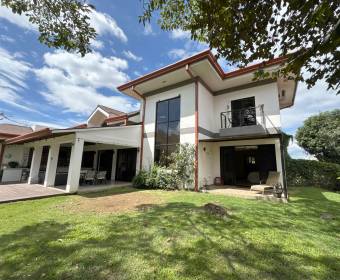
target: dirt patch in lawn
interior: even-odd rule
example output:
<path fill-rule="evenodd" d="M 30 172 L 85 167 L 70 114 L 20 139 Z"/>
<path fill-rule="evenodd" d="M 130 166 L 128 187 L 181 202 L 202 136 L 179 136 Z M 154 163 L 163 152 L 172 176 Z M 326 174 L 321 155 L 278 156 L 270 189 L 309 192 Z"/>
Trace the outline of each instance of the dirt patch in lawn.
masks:
<path fill-rule="evenodd" d="M 139 192 L 132 192 L 130 193 L 115 194 L 95 197 L 78 197 L 66 204 L 60 207 L 66 210 L 67 209 L 73 211 L 86 211 L 102 213 L 118 213 L 136 210 L 139 211 L 144 211 L 151 207 L 151 205 L 158 204 L 162 203 L 162 200 L 157 196 L 149 193 Z M 149 207 L 144 207 L 146 205 Z"/>

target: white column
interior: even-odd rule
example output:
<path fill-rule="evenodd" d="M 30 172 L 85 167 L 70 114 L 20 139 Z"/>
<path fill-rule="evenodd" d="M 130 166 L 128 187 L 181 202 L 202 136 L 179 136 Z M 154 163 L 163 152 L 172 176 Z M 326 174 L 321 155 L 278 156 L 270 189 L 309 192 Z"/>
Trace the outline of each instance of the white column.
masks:
<path fill-rule="evenodd" d="M 280 182 L 282 185 L 283 187 L 283 171 L 281 157 L 280 141 L 279 139 L 275 139 L 275 151 L 276 161 L 277 171 L 280 172 Z"/>
<path fill-rule="evenodd" d="M 44 182 L 44 186 L 47 187 L 54 186 L 55 184 L 55 180 L 57 167 L 59 152 L 60 144 L 52 144 L 50 147 L 49 151 L 47 164 L 45 178 Z"/>
<path fill-rule="evenodd" d="M 39 147 L 34 147 L 34 149 L 31 164 L 30 172 L 28 180 L 28 184 L 33 184 L 38 183 L 39 179 L 39 172 L 42 154 L 43 148 L 43 146 L 37 146 Z"/>
<path fill-rule="evenodd" d="M 70 163 L 68 173 L 66 191 L 70 193 L 74 193 L 78 191 L 80 175 L 82 158 L 83 152 L 84 143 L 84 139 L 78 138 L 76 138 L 73 144 L 71 151 Z"/>
<path fill-rule="evenodd" d="M 111 180 L 114 181 L 115 181 L 116 169 L 117 152 L 117 149 L 114 149 L 113 152 L 112 168 L 111 175 Z"/>
<path fill-rule="evenodd" d="M 140 150 L 142 149 L 138 148 L 137 148 L 136 163 L 136 175 L 139 173 L 140 169 L 140 157 L 141 153 Z M 143 167 L 143 161 L 142 163 L 142 169 Z M 146 140 L 145 138 L 144 141 Z"/>

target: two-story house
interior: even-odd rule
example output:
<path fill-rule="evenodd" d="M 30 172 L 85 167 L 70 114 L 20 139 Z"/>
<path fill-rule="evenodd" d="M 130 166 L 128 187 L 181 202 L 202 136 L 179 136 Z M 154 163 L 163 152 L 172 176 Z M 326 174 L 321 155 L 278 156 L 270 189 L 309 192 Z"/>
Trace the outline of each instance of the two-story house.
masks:
<path fill-rule="evenodd" d="M 225 73 L 210 51 L 206 51 L 141 77 L 118 87 L 120 91 L 141 101 L 143 130 L 143 136 L 141 140 L 141 155 L 140 159 L 142 168 L 147 169 L 155 162 L 159 161 L 162 154 L 168 155 L 173 151 L 178 143 L 190 143 L 196 146 L 195 190 L 200 186 L 213 184 L 216 177 L 220 177 L 226 185 L 246 185 L 249 174 L 258 173 L 259 181 L 265 182 L 268 171 L 274 170 L 280 172 L 280 181 L 284 186 L 284 165 L 281 141 L 281 123 L 280 110 L 293 105 L 296 91 L 296 82 L 282 78 L 276 79 L 269 78 L 262 80 L 254 81 L 254 72 L 263 68 L 270 72 L 281 66 L 285 62 L 285 58 L 278 58 L 241 69 Z"/>
<path fill-rule="evenodd" d="M 197 190 L 204 185 L 214 184 L 216 178 L 220 178 L 225 185 L 248 185 L 250 176 L 264 182 L 270 170 L 280 171 L 280 181 L 285 185 L 283 152 L 281 142 L 281 123 L 280 110 L 293 105 L 296 91 L 296 82 L 282 78 L 275 79 L 253 80 L 254 72 L 261 68 L 271 72 L 284 64 L 286 58 L 278 58 L 241 69 L 225 73 L 210 51 L 205 51 L 138 78 L 118 87 L 120 92 L 138 99 L 141 103 L 140 112 L 130 114 L 114 111 L 102 106 L 97 107 L 85 124 L 69 129 L 47 130 L 8 140 L 7 145 L 20 144 L 33 148 L 33 153 L 29 183 L 37 182 L 43 150 L 47 155 L 45 173 L 42 181 L 45 186 L 54 186 L 62 162 L 66 175 L 65 183 L 67 192 L 77 192 L 79 185 L 79 180 L 84 168 L 107 169 L 109 179 L 122 181 L 131 179 L 139 169 L 148 169 L 164 155 L 169 155 L 179 143 L 192 143 L 195 147 L 195 172 L 194 189 Z"/>

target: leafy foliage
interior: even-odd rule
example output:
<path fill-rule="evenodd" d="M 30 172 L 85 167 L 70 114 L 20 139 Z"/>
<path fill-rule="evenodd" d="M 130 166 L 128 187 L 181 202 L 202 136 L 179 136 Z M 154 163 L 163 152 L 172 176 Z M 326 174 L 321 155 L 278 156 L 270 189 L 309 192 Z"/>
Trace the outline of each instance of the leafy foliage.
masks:
<path fill-rule="evenodd" d="M 338 175 L 340 177 L 340 165 L 332 163 L 322 162 L 313 160 L 291 159 L 286 159 L 286 166 L 287 182 L 289 186 L 317 186 L 329 188 L 334 188 L 336 184 Z"/>
<path fill-rule="evenodd" d="M 49 47 L 62 48 L 68 51 L 77 51 L 83 56 L 90 51 L 90 41 L 96 37 L 96 31 L 90 26 L 89 19 L 89 15 L 94 7 L 83 0 L 0 0 L 0 4 L 11 9 L 13 13 L 21 14 L 25 14 L 31 23 L 36 24 L 40 33 L 39 41 Z"/>
<path fill-rule="evenodd" d="M 296 134 L 297 143 L 308 152 L 316 157 L 318 160 L 323 161 L 331 162 L 340 164 L 340 109 L 335 110 L 321 113 L 315 116 L 310 117 L 305 121 L 303 126 L 299 128 Z"/>
<path fill-rule="evenodd" d="M 144 6 L 144 12 L 140 19 L 144 24 L 149 21 L 154 13 L 160 14 L 158 22 L 162 30 L 169 30 L 182 29 L 191 33 L 191 38 L 209 44 L 210 48 L 215 48 L 219 55 L 223 56 L 232 64 L 242 67 L 254 61 L 270 59 L 276 56 L 287 56 L 288 61 L 281 70 L 275 71 L 274 76 L 280 75 L 305 81 L 309 87 L 313 86 L 317 80 L 325 79 L 329 88 L 337 89 L 340 93 L 340 71 L 338 66 L 340 62 L 340 2 L 336 0 L 325 1 L 321 0 L 308 1 L 292 0 L 272 0 L 250 1 L 235 0 L 217 1 L 195 0 L 147 0 Z M 303 67 L 309 72 L 308 77 L 303 77 L 300 73 Z M 260 70 L 256 77 L 264 77 L 270 75 Z"/>
<path fill-rule="evenodd" d="M 188 188 L 192 185 L 193 181 L 194 169 L 194 155 L 195 151 L 193 145 L 187 144 L 182 144 L 178 146 L 177 152 L 172 153 L 166 161 L 168 164 L 168 166 L 162 166 L 154 164 L 149 171 L 142 170 L 135 176 L 133 180 L 133 184 L 135 187 L 153 189 L 173 189 Z"/>

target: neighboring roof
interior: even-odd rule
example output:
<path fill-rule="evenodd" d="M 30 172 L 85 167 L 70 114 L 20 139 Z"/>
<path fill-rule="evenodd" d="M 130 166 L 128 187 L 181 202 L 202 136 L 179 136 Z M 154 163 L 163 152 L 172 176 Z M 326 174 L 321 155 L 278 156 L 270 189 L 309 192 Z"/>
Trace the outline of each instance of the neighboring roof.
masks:
<path fill-rule="evenodd" d="M 207 50 L 202 52 L 188 58 L 184 59 L 160 69 L 140 77 L 136 79 L 122 85 L 117 88 L 119 91 L 123 91 L 129 88 L 137 86 L 137 85 L 150 80 L 171 72 L 179 69 L 191 64 L 207 59 L 220 77 L 222 79 L 226 79 L 252 72 L 261 67 L 266 67 L 275 65 L 280 64 L 287 60 L 287 57 L 280 57 L 269 60 L 265 62 L 258 63 L 247 67 L 229 72 L 224 72 L 224 71 L 217 61 L 216 57 L 212 53 L 210 50 Z"/>
<path fill-rule="evenodd" d="M 33 131 L 31 127 L 17 125 L 11 124 L 2 123 L 1 125 L 0 123 L 0 134 L 7 135 L 5 134 L 15 136 L 21 135 L 32 132 Z"/>
<path fill-rule="evenodd" d="M 32 141 L 34 140 L 34 141 L 42 139 L 44 139 L 52 137 L 52 131 L 48 128 L 46 128 L 41 130 L 29 133 L 22 135 L 6 140 L 6 144 L 20 144 Z"/>
<path fill-rule="evenodd" d="M 102 105 L 99 105 L 96 107 L 101 109 L 110 115 L 123 115 L 127 113 L 111 108 L 110 108 L 106 106 Z"/>

